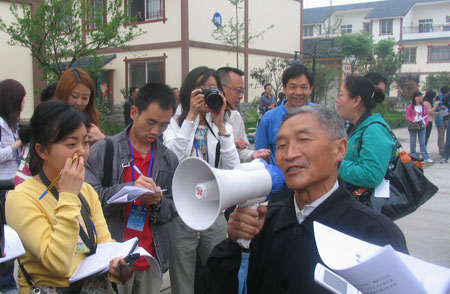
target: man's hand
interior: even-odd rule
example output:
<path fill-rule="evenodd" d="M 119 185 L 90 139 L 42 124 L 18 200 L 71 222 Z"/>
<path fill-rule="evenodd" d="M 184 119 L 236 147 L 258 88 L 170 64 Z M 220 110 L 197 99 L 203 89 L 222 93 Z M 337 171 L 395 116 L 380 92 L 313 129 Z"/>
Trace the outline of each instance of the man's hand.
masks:
<path fill-rule="evenodd" d="M 245 140 L 241 138 L 235 137 L 234 140 L 235 140 L 235 144 L 237 149 L 245 149 L 247 146 L 247 144 Z"/>
<path fill-rule="evenodd" d="M 262 158 L 268 162 L 269 162 L 271 153 L 271 150 L 269 149 L 259 149 L 252 153 L 252 159 Z"/>
<path fill-rule="evenodd" d="M 137 187 L 144 188 L 149 190 L 156 191 L 156 193 L 150 194 L 145 194 L 136 199 L 141 200 L 145 203 L 151 205 L 156 205 L 160 203 L 163 195 L 159 186 L 157 186 L 153 179 L 144 176 L 140 176 L 134 183 L 134 186 Z"/>
<path fill-rule="evenodd" d="M 265 218 L 267 211 L 267 207 L 259 205 L 256 211 L 249 207 L 237 207 L 234 211 L 230 216 L 228 223 L 228 227 L 227 231 L 230 238 L 236 243 L 238 238 L 248 239 L 251 240 L 259 233 L 262 228 L 264 224 Z"/>
<path fill-rule="evenodd" d="M 271 110 L 276 107 L 276 104 L 273 104 L 267 107 L 269 108 L 267 109 Z"/>
<path fill-rule="evenodd" d="M 125 282 L 129 280 L 131 277 L 134 271 L 134 265 L 126 265 L 126 263 L 123 257 L 119 257 L 111 260 L 110 259 L 109 267 L 109 271 L 111 275 L 121 280 L 121 282 Z"/>

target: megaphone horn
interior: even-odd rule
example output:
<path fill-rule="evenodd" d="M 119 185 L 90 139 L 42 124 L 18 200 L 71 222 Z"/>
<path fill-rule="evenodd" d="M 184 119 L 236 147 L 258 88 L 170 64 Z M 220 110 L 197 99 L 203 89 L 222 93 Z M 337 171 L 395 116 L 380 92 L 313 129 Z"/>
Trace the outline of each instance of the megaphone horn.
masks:
<path fill-rule="evenodd" d="M 194 157 L 190 157 L 185 159 L 180 163 L 175 172 L 172 186 L 174 203 L 178 213 L 187 226 L 195 230 L 201 231 L 209 228 L 216 220 L 220 212 L 234 205 L 247 206 L 256 203 L 263 202 L 270 193 L 278 192 L 282 187 L 284 183 L 284 177 L 281 171 L 278 167 L 268 165 L 263 159 L 258 159 L 251 162 L 238 165 L 234 170 L 225 170 L 213 168 L 205 161 L 199 158 Z"/>

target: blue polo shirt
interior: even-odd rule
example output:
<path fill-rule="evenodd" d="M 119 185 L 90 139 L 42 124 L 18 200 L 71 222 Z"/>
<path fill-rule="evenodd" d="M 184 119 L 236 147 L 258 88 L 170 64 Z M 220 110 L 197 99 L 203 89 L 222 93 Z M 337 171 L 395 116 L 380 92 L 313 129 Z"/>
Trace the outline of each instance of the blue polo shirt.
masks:
<path fill-rule="evenodd" d="M 269 111 L 265 113 L 260 122 L 257 129 L 255 140 L 255 150 L 264 149 L 271 149 L 270 162 L 271 165 L 276 165 L 275 157 L 276 147 L 276 138 L 284 116 L 289 111 L 285 105 L 287 101 L 286 99 L 282 104 Z M 314 103 L 307 101 L 307 105 L 314 105 Z"/>

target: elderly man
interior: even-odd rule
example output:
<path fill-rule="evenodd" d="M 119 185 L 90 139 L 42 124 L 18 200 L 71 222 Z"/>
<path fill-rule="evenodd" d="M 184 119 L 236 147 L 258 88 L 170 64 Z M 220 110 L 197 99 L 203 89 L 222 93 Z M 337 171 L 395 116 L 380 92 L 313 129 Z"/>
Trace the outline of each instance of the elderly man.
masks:
<path fill-rule="evenodd" d="M 374 244 L 381 245 L 391 244 L 396 250 L 407 252 L 404 236 L 398 227 L 388 218 L 352 199 L 348 191 L 337 182 L 338 166 L 345 156 L 347 148 L 343 122 L 336 113 L 321 106 L 307 106 L 297 109 L 285 116 L 276 139 L 276 162 L 284 174 L 290 196 L 284 201 L 265 207 L 260 205 L 256 211 L 250 208 L 238 208 L 231 214 L 228 226 L 229 239 L 221 243 L 213 250 L 207 264 L 202 270 L 201 281 L 204 287 L 203 293 L 238 293 L 238 274 L 242 250 L 236 243 L 237 237 L 251 239 L 248 273 L 246 284 L 249 293 L 328 293 L 328 291 L 314 282 L 314 269 L 317 263 L 321 261 L 315 242 L 313 228 L 313 221 L 317 221 L 345 233 Z"/>

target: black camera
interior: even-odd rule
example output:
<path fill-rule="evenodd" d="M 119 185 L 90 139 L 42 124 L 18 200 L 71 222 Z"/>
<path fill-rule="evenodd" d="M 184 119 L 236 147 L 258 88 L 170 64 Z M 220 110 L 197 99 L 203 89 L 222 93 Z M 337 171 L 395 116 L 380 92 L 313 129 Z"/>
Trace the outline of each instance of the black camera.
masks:
<path fill-rule="evenodd" d="M 222 97 L 219 95 L 222 94 L 223 96 L 223 92 L 220 89 L 216 88 L 211 88 L 207 89 L 201 89 L 200 93 L 198 94 L 203 94 L 205 97 L 205 101 L 209 108 L 214 111 L 220 110 L 221 106 L 222 108 L 223 102 Z"/>

